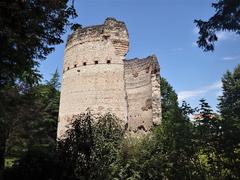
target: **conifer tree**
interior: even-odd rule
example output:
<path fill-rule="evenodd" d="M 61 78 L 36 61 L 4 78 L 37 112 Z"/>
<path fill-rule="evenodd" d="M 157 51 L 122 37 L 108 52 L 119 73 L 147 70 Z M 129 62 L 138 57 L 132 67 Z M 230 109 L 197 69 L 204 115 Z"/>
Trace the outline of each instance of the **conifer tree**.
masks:
<path fill-rule="evenodd" d="M 240 177 L 239 169 L 240 167 L 240 111 L 240 65 L 238 65 L 233 72 L 227 71 L 225 75 L 224 75 L 222 79 L 223 87 L 223 95 L 218 99 L 220 100 L 219 107 L 221 114 L 222 118 L 221 125 L 222 131 L 222 135 L 221 148 L 223 152 L 223 156 L 226 158 L 225 165 L 231 172 L 230 178 L 236 179 Z"/>
<path fill-rule="evenodd" d="M 193 137 L 196 143 L 196 154 L 198 154 L 198 160 L 197 158 L 199 169 L 203 178 L 209 179 L 210 178 L 214 178 L 218 179 L 223 177 L 223 173 L 222 175 L 223 170 L 221 164 L 222 164 L 221 157 L 219 151 L 219 144 L 221 140 L 221 133 L 220 120 L 219 115 L 215 114 L 210 106 L 205 99 L 201 99 L 200 102 L 200 106 L 198 110 L 198 115 L 196 119 L 195 120 L 195 137 Z"/>

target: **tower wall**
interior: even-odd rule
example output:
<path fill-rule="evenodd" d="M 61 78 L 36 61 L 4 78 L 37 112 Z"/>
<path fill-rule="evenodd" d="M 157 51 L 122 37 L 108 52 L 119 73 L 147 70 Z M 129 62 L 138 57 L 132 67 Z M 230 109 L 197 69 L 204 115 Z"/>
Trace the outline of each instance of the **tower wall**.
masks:
<path fill-rule="evenodd" d="M 144 59 L 134 59 L 125 61 L 125 78 L 128 106 L 128 127 L 129 131 L 137 132 L 138 131 L 148 131 L 154 124 L 158 124 L 160 121 L 161 110 L 160 103 L 160 85 L 159 66 L 157 60 L 155 56 L 150 56 Z"/>
<path fill-rule="evenodd" d="M 69 38 L 65 50 L 64 61 L 64 65 L 59 114 L 58 137 L 64 134 L 66 130 L 66 126 L 71 120 L 73 115 L 76 115 L 83 112 L 88 108 L 94 113 L 98 113 L 103 114 L 109 112 L 114 114 L 122 120 L 127 122 L 127 110 L 126 93 L 124 85 L 124 64 L 123 59 L 128 50 L 128 34 L 125 25 L 121 22 L 111 19 L 107 19 L 104 25 L 97 26 L 76 30 Z"/>
<path fill-rule="evenodd" d="M 62 137 L 67 129 L 67 125 L 71 122 L 73 116 L 85 112 L 89 109 L 95 114 L 104 114 L 108 112 L 114 114 L 124 122 L 128 130 L 132 132 L 147 131 L 155 124 L 161 123 L 160 84 L 159 65 L 156 57 L 152 56 L 142 59 L 125 60 L 125 55 L 127 54 L 129 45 L 128 34 L 125 24 L 112 18 L 107 18 L 103 25 L 100 25 L 76 29 L 68 38 L 67 43 L 65 48 L 63 74 L 60 102 L 58 130 L 58 138 Z"/>

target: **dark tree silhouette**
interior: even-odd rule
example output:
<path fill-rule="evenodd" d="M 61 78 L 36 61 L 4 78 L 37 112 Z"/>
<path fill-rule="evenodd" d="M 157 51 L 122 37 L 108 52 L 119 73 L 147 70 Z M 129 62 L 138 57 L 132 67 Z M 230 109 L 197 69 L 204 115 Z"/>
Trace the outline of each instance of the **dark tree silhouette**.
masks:
<path fill-rule="evenodd" d="M 30 83 L 34 83 L 40 76 L 37 69 L 40 60 L 45 59 L 48 54 L 54 50 L 53 44 L 54 45 L 64 42 L 62 41 L 61 36 L 65 31 L 65 26 L 70 25 L 69 18 L 71 16 L 75 17 L 76 13 L 74 8 L 71 4 L 71 0 L 56 0 L 52 1 L 32 0 L 2 0 L 0 3 L 0 67 L 0 89 L 3 85 L 13 83 L 18 80 Z"/>
<path fill-rule="evenodd" d="M 221 31 L 230 31 L 234 32 L 239 35 L 240 33 L 240 1 L 238 0 L 219 0 L 215 3 L 212 3 L 212 6 L 215 10 L 215 14 L 207 21 L 199 20 L 195 20 L 196 25 L 199 29 L 199 37 L 197 42 L 198 46 L 204 50 L 205 51 L 213 51 L 214 49 L 214 44 L 218 39 L 216 35 L 216 32 Z"/>
<path fill-rule="evenodd" d="M 123 138 L 123 130 L 121 126 L 121 122 L 116 116 L 109 114 L 102 116 L 95 117 L 89 112 L 75 116 L 66 133 L 58 143 L 58 153 L 62 162 L 64 173 L 62 179 L 69 179 L 109 179 L 110 171 L 111 164 L 115 161 L 117 154 L 119 146 Z"/>
<path fill-rule="evenodd" d="M 238 65 L 233 72 L 227 71 L 224 75 L 222 79 L 223 87 L 223 94 L 220 98 L 219 108 L 223 119 L 221 123 L 223 134 L 221 144 L 221 148 L 223 155 L 228 161 L 225 162 L 225 166 L 231 171 L 229 179 L 238 179 L 240 176 L 239 168 L 240 166 L 240 141 L 239 137 L 240 133 L 240 65 Z"/>
<path fill-rule="evenodd" d="M 0 94 L 1 98 L 0 107 L 1 134 L 0 143 L 0 179 L 2 174 L 4 155 L 4 151 L 6 143 L 6 138 L 9 133 L 9 129 L 11 122 L 15 122 L 18 118 L 16 115 L 20 106 L 18 100 L 23 93 L 18 91 L 21 84 L 27 89 L 31 86 L 39 81 L 41 76 L 38 71 L 39 61 L 45 59 L 47 55 L 54 50 L 53 46 L 62 43 L 61 35 L 65 32 L 65 25 L 71 25 L 69 18 L 77 15 L 73 6 L 73 0 L 53 0 L 49 1 L 45 0 L 2 0 L 0 3 L 0 78 Z M 26 90 L 20 88 L 22 92 Z"/>

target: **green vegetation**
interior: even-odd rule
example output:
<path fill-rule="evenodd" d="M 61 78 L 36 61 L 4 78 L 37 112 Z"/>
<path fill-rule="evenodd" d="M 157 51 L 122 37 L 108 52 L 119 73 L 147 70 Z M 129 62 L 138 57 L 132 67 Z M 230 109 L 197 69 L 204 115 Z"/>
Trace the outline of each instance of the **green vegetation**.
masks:
<path fill-rule="evenodd" d="M 151 132 L 142 138 L 126 137 L 122 128 L 121 121 L 113 115 L 109 114 L 96 117 L 89 112 L 74 117 L 74 120 L 64 137 L 56 142 L 56 135 L 58 104 L 59 100 L 58 81 L 58 75 L 55 71 L 51 80 L 45 84 L 38 85 L 28 90 L 26 94 L 22 93 L 20 98 L 27 96 L 27 99 L 38 106 L 37 112 L 32 112 L 28 105 L 22 104 L 27 107 L 22 113 L 27 117 L 27 125 L 21 126 L 16 126 L 10 134 L 6 148 L 7 155 L 17 155 L 18 159 L 13 161 L 8 158 L 4 174 L 5 179 L 16 179 L 20 177 L 27 180 L 34 179 L 38 180 L 51 179 L 69 180 L 84 179 L 177 179 L 239 179 L 240 151 L 240 141 L 238 137 L 240 133 L 239 97 L 240 87 L 240 65 L 232 72 L 227 72 L 223 77 L 223 94 L 219 99 L 220 115 L 214 113 L 204 98 L 200 100 L 199 108 L 193 109 L 184 101 L 180 108 L 177 101 L 177 96 L 174 90 L 164 78 L 161 78 L 163 115 L 162 123 L 152 128 Z M 190 121 L 188 114 L 197 113 L 198 115 L 195 121 Z M 22 101 L 25 103 L 29 101 Z"/>
<path fill-rule="evenodd" d="M 5 158 L 5 167 L 7 168 L 11 168 L 14 164 L 14 163 L 17 159 L 18 158 L 14 158 L 8 157 L 10 158 Z"/>
<path fill-rule="evenodd" d="M 38 85 L 41 79 L 38 69 L 40 61 L 45 59 L 47 55 L 54 50 L 54 46 L 63 42 L 61 38 L 65 31 L 65 27 L 72 24 L 68 21 L 70 17 L 76 17 L 77 15 L 73 6 L 73 1 L 69 0 L 44 1 L 36 0 L 11 0 L 13 1 L 4 0 L 0 2 L 0 43 L 0 96 L 1 97 L 0 108 L 0 180 L 2 177 L 2 173 L 4 166 L 4 157 L 8 155 L 8 151 L 16 153 L 30 149 L 26 146 L 31 146 L 40 139 L 38 138 L 41 133 L 45 133 L 45 139 L 40 143 L 43 144 L 55 135 L 54 130 L 49 134 L 39 131 L 47 131 L 47 129 L 40 129 L 34 126 L 42 122 L 44 116 L 50 116 L 44 118 L 51 126 L 57 123 L 50 118 L 57 118 L 56 112 L 48 112 L 53 110 L 51 106 L 56 106 L 53 104 L 49 105 L 47 96 L 51 97 L 51 93 L 47 95 L 42 92 L 47 88 L 45 85 Z M 14 144 L 21 144 L 21 146 L 14 146 L 17 149 L 13 149 Z M 32 132 L 26 132 L 25 129 L 27 129 Z M 18 138 L 19 134 L 23 137 Z M 31 126 L 31 128 L 24 126 Z"/>
<path fill-rule="evenodd" d="M 70 25 L 69 18 L 72 17 L 76 17 L 76 13 L 71 0 L 42 1 L 38 0 L 32 0 L 24 1 L 14 0 L 10 1 L 6 0 L 2 0 L 0 5 L 1 9 L 0 14 L 0 39 L 1 43 L 0 50 L 0 65 L 1 69 L 0 78 L 0 88 L 8 84 L 12 85 L 16 83 L 16 80 L 32 84 L 36 82 L 40 77 L 37 67 L 39 66 L 39 61 L 45 59 L 47 55 L 54 50 L 53 46 L 62 43 L 61 35 L 65 33 L 65 26 Z"/>
<path fill-rule="evenodd" d="M 0 103 L 1 108 L 0 109 L 1 113 L 0 124 L 1 132 L 0 136 L 1 140 L 1 150 L 4 154 L 5 157 L 16 158 L 20 157 L 26 152 L 34 147 L 44 147 L 50 150 L 55 149 L 56 143 L 56 135 L 58 114 L 59 102 L 60 93 L 58 89 L 59 85 L 58 79 L 58 75 L 57 70 L 53 75 L 52 79 L 44 84 L 37 84 L 29 88 L 25 85 L 15 85 L 15 87 L 10 87 L 6 89 L 9 91 L 2 90 L 1 94 L 5 95 Z"/>

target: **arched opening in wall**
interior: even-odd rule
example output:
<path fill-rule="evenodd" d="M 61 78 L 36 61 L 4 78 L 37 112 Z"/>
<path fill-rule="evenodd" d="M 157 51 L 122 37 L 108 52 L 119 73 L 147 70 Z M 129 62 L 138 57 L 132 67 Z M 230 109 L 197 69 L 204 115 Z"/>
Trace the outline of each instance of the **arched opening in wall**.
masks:
<path fill-rule="evenodd" d="M 95 64 L 98 64 L 98 61 L 94 61 Z"/>
<path fill-rule="evenodd" d="M 67 71 L 68 70 L 71 68 L 67 67 Z"/>
<path fill-rule="evenodd" d="M 111 62 L 111 60 L 107 60 L 107 64 L 110 64 Z"/>
<path fill-rule="evenodd" d="M 87 63 L 85 62 L 83 62 L 83 66 L 86 66 Z"/>
<path fill-rule="evenodd" d="M 74 64 L 75 69 L 77 66 L 77 64 Z"/>

